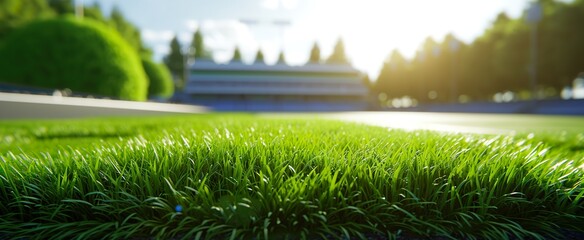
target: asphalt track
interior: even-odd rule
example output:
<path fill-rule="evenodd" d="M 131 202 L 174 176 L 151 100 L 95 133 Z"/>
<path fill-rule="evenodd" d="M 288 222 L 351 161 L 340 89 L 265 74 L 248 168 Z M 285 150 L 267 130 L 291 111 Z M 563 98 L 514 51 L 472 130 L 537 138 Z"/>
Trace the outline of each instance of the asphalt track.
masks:
<path fill-rule="evenodd" d="M 427 130 L 457 133 L 500 134 L 534 133 L 537 132 L 580 132 L 584 135 L 584 117 L 578 116 L 541 115 L 525 114 L 498 114 L 464 113 L 443 113 L 421 112 L 342 112 L 340 113 L 296 114 L 292 113 L 288 114 L 262 114 L 267 117 L 279 117 L 286 118 L 305 117 L 310 116 L 315 118 L 332 119 L 384 127 L 408 130 Z"/>
<path fill-rule="evenodd" d="M 396 128 L 408 130 L 428 130 L 463 133 L 496 134 L 510 134 L 530 132 L 557 132 L 561 131 L 572 132 L 580 132 L 584 134 L 584 117 L 580 116 L 535 115 L 531 114 L 502 114 L 458 113 L 437 113 L 415 112 L 348 112 L 344 113 L 324 114 L 325 117 L 391 128 Z"/>
<path fill-rule="evenodd" d="M 427 130 L 462 133 L 497 134 L 512 134 L 520 132 L 553 132 L 564 131 L 584 133 L 584 116 L 567 116 L 516 114 L 445 113 L 408 112 L 336 112 L 334 113 L 259 113 L 258 116 L 274 118 L 297 118 L 302 117 L 332 119 L 391 128 L 410 130 Z M 210 110 L 199 106 L 143 102 L 137 102 L 101 99 L 95 99 L 4 93 L 0 93 L 0 119 L 48 119 L 117 116 L 138 116 L 205 113 Z"/>
<path fill-rule="evenodd" d="M 173 114 L 187 114 L 208 112 L 206 108 L 198 106 L 145 102 L 140 102 L 100 99 L 38 95 L 6 93 L 0 93 L 0 119 L 51 119 L 74 118 L 90 117 L 113 116 L 143 116 Z"/>

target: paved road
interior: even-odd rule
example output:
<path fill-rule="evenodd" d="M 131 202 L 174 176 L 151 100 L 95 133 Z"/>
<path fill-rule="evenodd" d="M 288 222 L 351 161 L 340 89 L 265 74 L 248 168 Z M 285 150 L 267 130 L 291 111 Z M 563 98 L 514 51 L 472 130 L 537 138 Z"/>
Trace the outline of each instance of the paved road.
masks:
<path fill-rule="evenodd" d="M 478 114 L 456 113 L 431 113 L 409 112 L 348 112 L 342 113 L 318 114 L 322 117 L 336 119 L 392 128 L 397 128 L 409 130 L 417 130 L 421 129 L 451 132 L 461 132 L 491 134 L 512 134 L 518 132 L 528 132 L 569 131 L 574 132 L 581 131 L 584 135 L 584 117 L 566 116 L 506 114 Z"/>
<path fill-rule="evenodd" d="M 5 93 L 0 93 L 0 119 L 48 118 L 72 118 L 87 117 L 110 116 L 138 116 L 189 113 L 198 113 L 207 112 L 206 108 L 197 106 L 144 102 L 139 102 L 99 99 L 95 99 L 68 97 L 38 95 Z"/>
<path fill-rule="evenodd" d="M 343 112 L 339 113 L 264 113 L 260 116 L 273 117 L 311 117 L 342 120 L 392 128 L 411 130 L 423 129 L 450 132 L 462 132 L 492 134 L 510 134 L 516 132 L 539 131 L 559 131 L 584 132 L 584 117 L 504 114 L 435 113 L 405 112 Z M 108 116 L 137 116 L 188 113 L 200 113 L 207 112 L 207 109 L 199 106 L 125 101 L 62 97 L 4 93 L 0 93 L 0 119 L 47 118 L 70 118 Z"/>

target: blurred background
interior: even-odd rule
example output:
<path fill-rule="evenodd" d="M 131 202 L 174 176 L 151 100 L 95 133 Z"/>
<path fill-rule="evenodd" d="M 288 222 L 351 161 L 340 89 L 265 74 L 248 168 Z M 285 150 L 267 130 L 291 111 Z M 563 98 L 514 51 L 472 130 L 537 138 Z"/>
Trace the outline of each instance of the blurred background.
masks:
<path fill-rule="evenodd" d="M 51 97 L 41 101 L 54 101 L 55 97 L 71 99 L 108 99 L 197 105 L 216 111 L 403 111 L 584 114 L 584 32 L 581 25 L 584 21 L 584 0 L 503 1 L 425 0 L 392 1 L 374 0 L 167 0 L 1 0 L 0 6 L 0 101 L 14 101 L 14 96 L 45 95 Z M 0 105 L 7 111 L 15 105 Z M 117 105 L 110 100 L 102 104 Z"/>

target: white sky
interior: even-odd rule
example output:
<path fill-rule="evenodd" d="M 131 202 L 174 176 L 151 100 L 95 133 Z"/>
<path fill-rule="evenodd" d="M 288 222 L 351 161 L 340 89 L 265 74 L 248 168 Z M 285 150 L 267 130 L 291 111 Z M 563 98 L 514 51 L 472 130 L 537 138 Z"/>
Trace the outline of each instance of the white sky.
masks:
<path fill-rule="evenodd" d="M 452 33 L 460 39 L 468 43 L 480 34 L 494 19 L 498 13 L 504 11 L 513 17 L 519 16 L 527 5 L 528 0 L 329 0 L 156 0 L 100 0 L 100 5 L 107 10 L 116 4 L 131 21 L 140 27 L 145 42 L 154 49 L 157 60 L 167 53 L 170 40 L 176 33 L 182 42 L 189 43 L 194 29 L 202 29 L 207 48 L 213 51 L 215 59 L 221 63 L 230 60 L 235 44 L 240 47 L 245 60 L 252 61 L 259 46 L 264 52 L 267 63 L 274 63 L 282 45 L 289 64 L 297 65 L 306 63 L 312 45 L 316 40 L 321 47 L 321 54 L 325 59 L 331 52 L 334 44 L 340 35 L 343 38 L 348 56 L 355 67 L 370 74 L 375 79 L 385 58 L 392 50 L 397 48 L 407 57 L 412 57 L 421 43 L 428 35 L 440 42 L 447 33 Z M 290 26 L 280 27 L 272 23 L 278 20 L 290 21 Z M 244 19 L 257 21 L 257 24 L 247 25 L 239 21 Z"/>

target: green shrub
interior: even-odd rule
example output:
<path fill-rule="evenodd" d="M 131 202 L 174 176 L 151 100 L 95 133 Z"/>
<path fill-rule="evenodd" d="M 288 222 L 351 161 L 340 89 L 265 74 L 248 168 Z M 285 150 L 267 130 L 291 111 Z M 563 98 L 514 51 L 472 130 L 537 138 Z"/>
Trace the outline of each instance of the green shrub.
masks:
<path fill-rule="evenodd" d="M 174 86 L 170 72 L 166 66 L 162 64 L 158 64 L 148 59 L 142 58 L 142 64 L 144 69 L 149 80 L 148 95 L 149 98 L 168 98 L 172 96 L 174 92 Z"/>
<path fill-rule="evenodd" d="M 145 100 L 148 81 L 140 62 L 138 54 L 115 31 L 100 23 L 88 19 L 80 20 L 70 16 L 66 17 L 37 21 L 27 25 L 13 32 L 4 42 L 0 51 L 0 82 L 7 82 L 38 87 L 63 89 L 68 88 L 77 93 L 87 93 L 131 100 Z"/>

